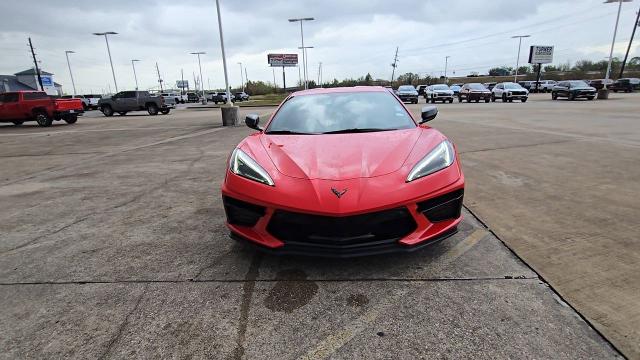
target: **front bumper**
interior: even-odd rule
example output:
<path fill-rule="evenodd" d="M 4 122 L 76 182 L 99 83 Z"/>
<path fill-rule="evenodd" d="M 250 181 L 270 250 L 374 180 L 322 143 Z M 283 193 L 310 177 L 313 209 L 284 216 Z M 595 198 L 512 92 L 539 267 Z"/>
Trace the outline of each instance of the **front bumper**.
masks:
<path fill-rule="evenodd" d="M 417 102 L 418 100 L 418 95 L 398 95 L 401 101 L 406 102 Z"/>
<path fill-rule="evenodd" d="M 222 188 L 223 200 L 229 230 L 232 238 L 249 242 L 261 249 L 274 254 L 288 254 L 331 257 L 353 257 L 395 252 L 404 252 L 413 251 L 444 239 L 454 234 L 462 218 L 461 213 L 464 188 L 464 180 L 461 174 L 457 180 L 438 190 L 409 200 L 401 201 L 390 200 L 386 205 L 349 214 L 333 213 L 319 213 L 306 208 L 292 208 L 287 204 L 275 204 L 266 202 L 260 199 L 247 197 L 245 192 L 233 191 L 233 185 L 226 181 Z M 228 174 L 227 178 L 236 176 Z"/>

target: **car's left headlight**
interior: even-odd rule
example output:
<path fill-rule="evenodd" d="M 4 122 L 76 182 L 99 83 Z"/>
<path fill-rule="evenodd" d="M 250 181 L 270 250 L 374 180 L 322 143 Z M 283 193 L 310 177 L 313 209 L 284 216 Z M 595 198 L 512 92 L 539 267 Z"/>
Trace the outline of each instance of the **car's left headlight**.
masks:
<path fill-rule="evenodd" d="M 267 172 L 259 164 L 243 151 L 238 148 L 236 148 L 230 157 L 229 166 L 230 171 L 239 176 L 271 186 L 275 186 L 274 182 Z"/>
<path fill-rule="evenodd" d="M 428 154 L 415 165 L 407 177 L 406 182 L 410 182 L 449 167 L 455 161 L 455 151 L 453 145 L 448 140 L 444 140 L 439 144 Z"/>

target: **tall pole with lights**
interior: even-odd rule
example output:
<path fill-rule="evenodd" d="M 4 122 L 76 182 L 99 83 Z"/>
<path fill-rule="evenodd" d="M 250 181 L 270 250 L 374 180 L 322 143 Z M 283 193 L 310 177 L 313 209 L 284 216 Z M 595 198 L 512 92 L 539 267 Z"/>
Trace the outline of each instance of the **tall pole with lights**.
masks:
<path fill-rule="evenodd" d="M 104 36 L 108 52 L 109 59 L 115 87 L 116 92 L 118 92 L 118 88 L 114 69 L 108 41 L 108 35 L 115 35 L 119 33 L 115 32 L 110 31 L 110 32 L 93 33 L 93 35 L 100 36 Z"/>
<path fill-rule="evenodd" d="M 315 19 L 312 17 L 308 17 L 306 18 L 296 18 L 288 19 L 289 22 L 298 22 L 300 23 L 301 45 L 303 61 L 304 84 L 304 88 L 307 89 L 307 76 L 308 72 L 307 70 L 306 55 L 305 57 L 306 49 L 304 44 L 303 23 L 305 21 L 312 21 Z"/>
<path fill-rule="evenodd" d="M 611 70 L 613 54 L 617 32 L 622 4 L 624 2 L 630 2 L 633 0 L 606 0 L 605 3 L 618 3 L 618 8 L 616 20 L 614 30 L 612 42 L 608 61 L 607 70 L 605 76 L 605 80 L 603 85 L 603 89 L 606 90 L 607 88 L 607 84 L 610 78 L 610 74 Z"/>
<path fill-rule="evenodd" d="M 244 90 L 244 82 L 243 73 L 242 62 L 238 62 L 238 63 L 240 67 L 241 83 L 242 92 L 244 92 L 245 88 Z"/>
<path fill-rule="evenodd" d="M 514 82 L 518 83 L 517 82 L 518 70 L 519 66 L 519 62 L 521 46 L 522 38 L 527 38 L 531 36 L 529 35 L 515 35 L 517 36 L 512 36 L 512 38 L 517 38 L 520 40 L 519 41 L 516 66 L 514 78 Z"/>
<path fill-rule="evenodd" d="M 445 59 L 445 64 L 444 77 L 444 81 L 446 85 L 448 83 L 447 78 L 448 61 L 448 60 L 450 57 L 451 56 L 446 56 Z"/>
<path fill-rule="evenodd" d="M 73 97 L 75 98 L 77 94 L 76 90 L 75 83 L 73 75 L 70 64 L 69 58 L 69 54 L 72 54 L 76 52 L 69 50 L 68 49 L 65 53 L 69 71 L 73 89 Z"/>
<path fill-rule="evenodd" d="M 219 34 L 221 47 L 221 51 L 223 60 L 223 67 L 224 71 L 225 81 L 227 100 L 227 104 L 231 105 L 231 96 L 229 86 L 227 66 L 225 51 L 222 25 L 220 8 L 219 1 L 220 0 L 216 0 L 217 18 L 218 18 Z"/>
<path fill-rule="evenodd" d="M 135 91 L 139 90 L 139 88 L 137 76 L 135 66 L 135 62 L 139 62 L 141 60 L 136 59 L 132 59 L 131 62 L 133 70 L 134 78 L 136 86 Z"/>
<path fill-rule="evenodd" d="M 207 100 L 206 97 L 204 90 L 204 85 L 202 72 L 200 55 L 206 54 L 206 52 L 193 52 L 189 54 L 197 55 L 199 68 L 200 76 L 200 81 L 202 97 L 202 104 L 206 104 Z"/>

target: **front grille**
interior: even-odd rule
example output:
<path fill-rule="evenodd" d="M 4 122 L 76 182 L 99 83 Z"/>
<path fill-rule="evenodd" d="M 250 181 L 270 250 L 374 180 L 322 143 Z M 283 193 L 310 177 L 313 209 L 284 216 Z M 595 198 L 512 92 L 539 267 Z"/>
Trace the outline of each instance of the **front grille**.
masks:
<path fill-rule="evenodd" d="M 418 203 L 418 212 L 422 213 L 432 222 L 437 222 L 456 219 L 456 218 L 460 217 L 463 198 L 464 190 L 460 189 L 429 200 Z"/>
<path fill-rule="evenodd" d="M 272 235 L 285 243 L 285 247 L 314 247 L 325 250 L 346 249 L 360 249 L 372 246 L 379 246 L 387 244 L 392 244 L 415 230 L 417 225 L 408 211 L 405 207 L 353 216 L 337 217 L 314 215 L 277 210 L 271 219 L 266 230 Z"/>
<path fill-rule="evenodd" d="M 265 208 L 261 206 L 252 204 L 225 196 L 223 198 L 223 202 L 228 223 L 233 225 L 248 226 L 250 227 L 255 225 L 260 218 L 265 215 Z"/>
<path fill-rule="evenodd" d="M 453 96 L 451 94 L 443 93 L 437 93 L 436 95 L 439 97 L 449 97 Z"/>
<path fill-rule="evenodd" d="M 526 93 L 527 92 L 519 91 L 514 91 L 513 90 L 512 95 L 525 95 Z"/>

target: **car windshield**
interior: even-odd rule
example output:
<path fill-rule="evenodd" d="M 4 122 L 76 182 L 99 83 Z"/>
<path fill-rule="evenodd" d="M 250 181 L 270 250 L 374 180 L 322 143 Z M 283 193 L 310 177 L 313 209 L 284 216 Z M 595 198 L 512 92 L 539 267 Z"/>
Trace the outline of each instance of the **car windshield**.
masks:
<path fill-rule="evenodd" d="M 522 86 L 518 84 L 514 83 L 505 83 L 504 86 L 505 89 L 522 89 Z"/>
<path fill-rule="evenodd" d="M 484 85 L 477 83 L 472 83 L 474 84 L 469 84 L 469 88 L 473 90 L 486 90 L 486 87 Z"/>
<path fill-rule="evenodd" d="M 409 86 L 400 86 L 398 90 L 401 91 L 415 91 L 415 88 L 413 86 L 407 85 Z"/>
<path fill-rule="evenodd" d="M 586 87 L 589 85 L 586 82 L 582 81 L 569 81 L 570 87 Z"/>
<path fill-rule="evenodd" d="M 435 90 L 449 90 L 449 87 L 446 85 L 434 85 L 433 88 Z"/>
<path fill-rule="evenodd" d="M 304 95 L 292 97 L 283 104 L 270 123 L 265 133 L 280 134 L 321 134 L 325 133 L 379 131 L 413 128 L 417 126 L 406 110 L 396 98 L 387 92 L 350 92 L 346 93 L 335 93 Z"/>

